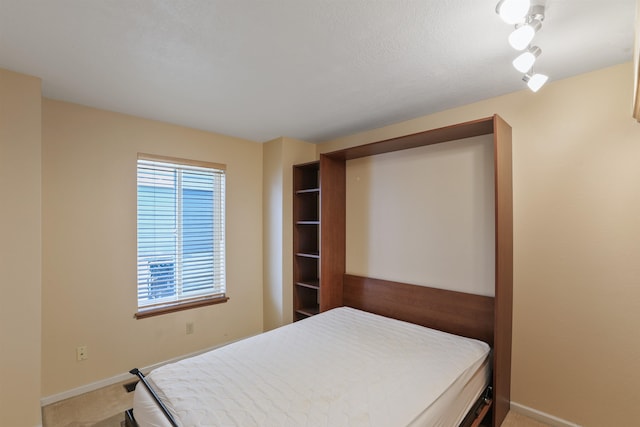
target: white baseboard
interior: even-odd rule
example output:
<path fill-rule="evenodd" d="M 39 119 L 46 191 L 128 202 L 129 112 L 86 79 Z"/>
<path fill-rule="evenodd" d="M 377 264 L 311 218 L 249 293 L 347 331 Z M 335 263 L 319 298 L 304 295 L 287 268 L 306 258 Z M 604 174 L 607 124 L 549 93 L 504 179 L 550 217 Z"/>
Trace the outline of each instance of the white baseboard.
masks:
<path fill-rule="evenodd" d="M 581 427 L 580 425 L 570 422 L 546 413 L 537 410 L 515 402 L 511 401 L 510 405 L 510 409 L 518 413 L 548 425 L 552 427 Z"/>
<path fill-rule="evenodd" d="M 88 384 L 53 395 L 41 398 L 40 401 L 42 407 L 70 398 L 78 396 L 98 389 L 129 380 L 129 381 L 134 382 L 137 378 L 127 372 L 112 377 Z M 200 354 L 228 344 L 227 342 L 226 343 L 202 350 L 186 355 L 181 356 L 145 367 L 139 369 L 142 373 L 147 373 L 158 367 Z"/>

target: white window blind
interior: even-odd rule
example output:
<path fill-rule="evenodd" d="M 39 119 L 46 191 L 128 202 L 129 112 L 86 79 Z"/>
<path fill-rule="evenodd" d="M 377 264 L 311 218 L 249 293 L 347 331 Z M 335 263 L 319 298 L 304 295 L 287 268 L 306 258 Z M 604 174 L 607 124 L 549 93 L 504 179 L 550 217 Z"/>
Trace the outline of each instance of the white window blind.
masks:
<path fill-rule="evenodd" d="M 137 169 L 137 297 L 139 311 L 217 296 L 225 297 L 225 166 L 177 159 L 170 159 L 140 154 L 138 158 Z"/>

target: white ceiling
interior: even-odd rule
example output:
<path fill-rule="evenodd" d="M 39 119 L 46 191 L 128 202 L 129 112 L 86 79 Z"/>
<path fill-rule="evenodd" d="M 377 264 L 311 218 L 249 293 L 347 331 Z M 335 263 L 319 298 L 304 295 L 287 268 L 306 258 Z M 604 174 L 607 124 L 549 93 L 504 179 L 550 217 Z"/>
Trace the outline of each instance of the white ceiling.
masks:
<path fill-rule="evenodd" d="M 502 22 L 495 12 L 496 0 L 97 0 L 0 0 L 0 67 L 40 77 L 44 96 L 263 142 L 281 136 L 316 142 L 408 119 L 527 88 L 509 62 L 517 55 L 505 41 L 512 28 Z M 632 60 L 636 0 L 546 0 L 546 20 L 534 43 L 543 49 L 535 70 L 549 75 L 551 81 Z"/>

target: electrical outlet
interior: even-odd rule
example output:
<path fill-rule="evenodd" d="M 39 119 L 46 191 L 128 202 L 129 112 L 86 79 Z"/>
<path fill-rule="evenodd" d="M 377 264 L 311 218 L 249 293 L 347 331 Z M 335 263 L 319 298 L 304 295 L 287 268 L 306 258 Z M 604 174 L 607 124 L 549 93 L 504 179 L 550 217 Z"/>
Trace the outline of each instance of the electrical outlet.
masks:
<path fill-rule="evenodd" d="M 194 323 L 192 322 L 187 322 L 186 325 L 186 333 L 187 335 L 195 333 L 194 332 Z"/>
<path fill-rule="evenodd" d="M 87 346 L 78 346 L 76 349 L 77 362 L 78 361 L 80 361 L 88 359 L 88 355 Z"/>

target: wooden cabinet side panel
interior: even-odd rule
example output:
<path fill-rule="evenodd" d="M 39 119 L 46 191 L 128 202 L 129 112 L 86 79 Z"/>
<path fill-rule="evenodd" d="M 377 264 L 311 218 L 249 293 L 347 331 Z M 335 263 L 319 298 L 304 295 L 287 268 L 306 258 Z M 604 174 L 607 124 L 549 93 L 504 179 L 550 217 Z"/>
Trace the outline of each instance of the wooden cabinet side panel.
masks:
<path fill-rule="evenodd" d="M 501 425 L 510 408 L 511 359 L 512 337 L 513 265 L 513 221 L 512 170 L 512 136 L 511 127 L 498 116 L 494 116 L 494 147 L 495 181 L 496 277 L 494 327 L 494 395 L 493 426 L 497 427 Z"/>
<path fill-rule="evenodd" d="M 332 158 L 321 155 L 320 160 L 320 219 L 321 223 L 320 234 L 320 312 L 342 306 L 342 283 L 346 265 L 346 164 L 344 160 Z"/>

